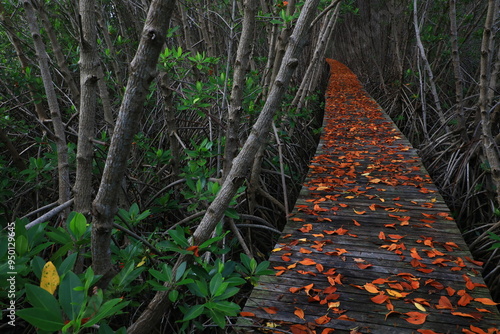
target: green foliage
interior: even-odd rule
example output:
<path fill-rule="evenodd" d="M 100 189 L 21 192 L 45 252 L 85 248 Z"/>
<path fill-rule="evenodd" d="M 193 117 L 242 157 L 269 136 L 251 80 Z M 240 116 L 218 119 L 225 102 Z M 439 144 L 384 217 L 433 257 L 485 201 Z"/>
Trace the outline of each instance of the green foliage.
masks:
<path fill-rule="evenodd" d="M 163 250 L 192 255 L 194 262 L 183 262 L 174 273 L 173 268 L 163 262 L 160 270 L 151 268 L 148 272 L 158 281 L 152 280 L 147 282 L 157 290 L 170 290 L 159 282 L 168 282 L 176 288 L 169 292 L 169 298 L 172 302 L 177 304 L 183 315 L 182 319 L 178 321 L 181 325 L 180 332 L 186 332 L 191 325 L 199 329 L 203 328 L 203 323 L 208 319 L 221 328 L 226 328 L 226 317 L 236 316 L 240 310 L 240 306 L 231 300 L 246 283 L 256 284 L 260 276 L 273 273 L 268 268 L 269 262 L 265 261 L 258 264 L 255 259 L 250 259 L 246 254 L 240 254 L 240 263 L 229 261 L 223 262 L 219 257 L 213 262 L 206 261 L 201 253 L 206 252 L 217 254 L 226 253 L 228 249 L 219 248 L 218 243 L 227 236 L 228 232 L 223 233 L 220 224 L 215 237 L 208 240 L 198 246 L 190 246 L 187 230 L 179 226 L 174 230 L 167 231 L 171 239 L 156 244 Z M 184 286 L 188 289 L 178 289 Z"/>
<path fill-rule="evenodd" d="M 488 232 L 489 238 L 495 241 L 492 245 L 489 250 L 494 250 L 500 248 L 500 235 L 494 234 L 496 233 Z"/>
<path fill-rule="evenodd" d="M 26 300 L 34 307 L 30 308 L 25 308 L 17 312 L 18 316 L 24 319 L 34 326 L 44 331 L 52 332 L 61 330 L 64 333 L 77 333 L 98 323 L 104 319 L 117 314 L 129 304 L 120 298 L 111 299 L 104 302 L 104 296 L 101 289 L 93 289 L 91 294 L 91 290 L 100 277 L 95 275 L 90 267 L 80 277 L 70 270 L 64 274 L 57 292 L 58 298 L 41 288 L 31 284 L 26 284 Z"/>

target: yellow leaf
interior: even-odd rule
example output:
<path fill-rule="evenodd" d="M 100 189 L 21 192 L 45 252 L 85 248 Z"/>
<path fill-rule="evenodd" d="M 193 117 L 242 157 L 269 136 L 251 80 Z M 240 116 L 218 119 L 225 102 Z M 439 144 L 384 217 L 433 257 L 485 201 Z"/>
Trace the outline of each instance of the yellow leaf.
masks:
<path fill-rule="evenodd" d="M 273 328 L 279 327 L 279 325 L 275 323 L 271 322 L 267 322 L 266 325 L 266 327 Z"/>
<path fill-rule="evenodd" d="M 279 247 L 274 249 L 273 248 L 272 252 L 277 252 L 282 250 L 283 249 Z"/>
<path fill-rule="evenodd" d="M 146 257 L 143 257 L 141 261 L 136 265 L 136 267 L 140 267 L 146 263 Z"/>
<path fill-rule="evenodd" d="M 391 296 L 398 298 L 404 297 L 405 296 L 397 291 L 390 289 L 386 289 L 387 293 Z"/>
<path fill-rule="evenodd" d="M 418 309 L 423 312 L 426 312 L 426 310 L 424 306 L 417 302 L 413 302 L 413 303 L 417 309 Z"/>
<path fill-rule="evenodd" d="M 40 283 L 40 287 L 52 294 L 55 292 L 60 282 L 60 279 L 56 268 L 51 261 L 48 261 L 44 266 L 42 270 L 42 275 Z"/>

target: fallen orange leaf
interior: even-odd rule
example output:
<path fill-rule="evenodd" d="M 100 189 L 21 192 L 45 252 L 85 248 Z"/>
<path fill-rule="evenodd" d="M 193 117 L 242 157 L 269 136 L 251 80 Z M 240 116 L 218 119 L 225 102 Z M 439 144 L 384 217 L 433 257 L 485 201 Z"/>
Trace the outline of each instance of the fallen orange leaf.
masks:
<path fill-rule="evenodd" d="M 446 309 L 453 310 L 454 308 L 449 299 L 445 296 L 441 296 L 439 302 L 436 306 L 437 309 Z"/>
<path fill-rule="evenodd" d="M 313 265 L 317 263 L 313 260 L 309 258 L 305 258 L 304 260 L 297 262 L 303 265 Z"/>
<path fill-rule="evenodd" d="M 390 298 L 386 295 L 384 294 L 380 294 L 374 297 L 370 298 L 373 302 L 377 304 L 381 304 L 387 301 Z"/>
<path fill-rule="evenodd" d="M 451 312 L 452 316 L 453 315 L 464 317 L 467 317 L 472 318 L 478 320 L 482 317 L 478 315 L 476 315 L 460 312 Z"/>
<path fill-rule="evenodd" d="M 410 317 L 405 319 L 407 322 L 418 325 L 422 324 L 426 321 L 426 317 L 429 315 L 419 312 L 408 312 L 403 314 L 408 315 L 406 316 Z"/>
<path fill-rule="evenodd" d="M 239 313 L 241 315 L 239 316 L 246 317 L 255 317 L 255 314 L 251 312 L 245 312 L 247 311 L 243 312 L 243 311 Z"/>
<path fill-rule="evenodd" d="M 300 248 L 299 252 L 304 254 L 308 254 L 312 253 L 312 251 L 304 248 Z"/>
<path fill-rule="evenodd" d="M 276 307 L 262 307 L 262 308 L 266 313 L 271 314 L 276 314 L 278 312 L 278 308 Z"/>
<path fill-rule="evenodd" d="M 372 266 L 374 265 L 368 263 L 367 264 L 363 263 L 356 263 L 356 264 L 359 268 L 363 270 Z"/>
<path fill-rule="evenodd" d="M 304 316 L 305 316 L 304 312 L 301 308 L 295 307 L 295 309 L 294 314 L 298 317 L 303 320 L 305 320 Z"/>
<path fill-rule="evenodd" d="M 500 303 L 497 303 L 492 300 L 489 298 L 474 298 L 474 302 L 475 301 L 479 302 L 485 305 L 490 305 L 494 306 L 495 305 L 499 305 Z"/>
<path fill-rule="evenodd" d="M 315 318 L 315 322 L 320 325 L 326 324 L 326 323 L 330 322 L 331 318 L 326 315 L 320 317 L 316 319 Z"/>
<path fill-rule="evenodd" d="M 371 293 L 379 293 L 380 291 L 374 284 L 370 283 L 366 283 L 364 286 L 365 290 Z"/>
<path fill-rule="evenodd" d="M 311 333 L 307 326 L 300 324 L 294 324 L 290 326 L 290 330 L 292 334 L 309 334 Z"/>

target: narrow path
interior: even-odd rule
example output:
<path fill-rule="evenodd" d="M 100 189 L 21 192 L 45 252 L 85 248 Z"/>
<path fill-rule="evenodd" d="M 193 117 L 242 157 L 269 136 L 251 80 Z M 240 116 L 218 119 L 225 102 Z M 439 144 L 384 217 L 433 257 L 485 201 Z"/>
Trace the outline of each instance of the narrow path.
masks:
<path fill-rule="evenodd" d="M 500 315 L 480 274 L 480 263 L 474 261 L 448 209 L 422 164 L 415 150 L 377 104 L 364 90 L 355 75 L 345 65 L 333 60 L 327 60 L 332 70 L 327 91 L 323 134 L 305 184 L 286 227 L 270 258 L 275 275 L 263 277 L 252 293 L 241 315 L 241 332 L 292 333 L 380 333 L 384 334 L 423 333 L 500 333 Z"/>

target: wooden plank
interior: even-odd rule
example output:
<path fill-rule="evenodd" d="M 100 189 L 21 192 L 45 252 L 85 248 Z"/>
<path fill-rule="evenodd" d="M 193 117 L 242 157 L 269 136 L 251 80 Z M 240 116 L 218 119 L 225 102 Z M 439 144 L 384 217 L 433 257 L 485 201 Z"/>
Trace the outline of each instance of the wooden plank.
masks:
<path fill-rule="evenodd" d="M 500 315 L 481 276 L 481 267 L 472 257 L 447 207 L 413 148 L 389 118 L 363 90 L 352 73 L 337 63 L 330 60 L 332 73 L 327 93 L 323 135 L 293 212 L 269 260 L 277 275 L 263 277 L 259 285 L 255 287 L 244 308 L 247 316 L 239 320 L 240 332 L 266 332 L 272 327 L 294 333 L 362 333 L 417 333 L 431 330 L 437 333 L 461 333 L 468 330 L 472 333 L 479 328 L 487 333 L 499 333 Z"/>

